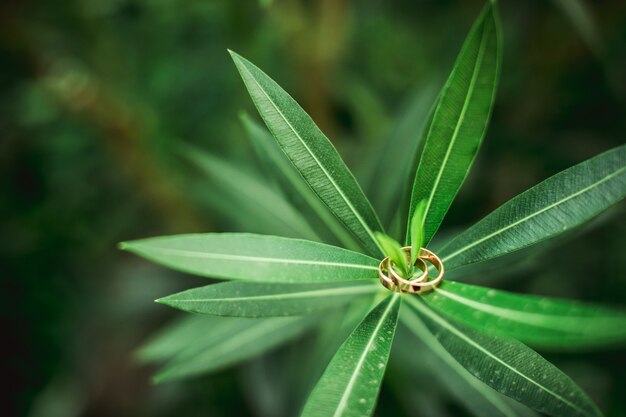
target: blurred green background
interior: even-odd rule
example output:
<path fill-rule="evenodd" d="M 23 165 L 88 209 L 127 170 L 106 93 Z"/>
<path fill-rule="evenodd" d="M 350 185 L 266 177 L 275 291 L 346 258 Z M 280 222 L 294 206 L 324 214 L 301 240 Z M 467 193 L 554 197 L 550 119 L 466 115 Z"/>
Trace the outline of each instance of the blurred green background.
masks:
<path fill-rule="evenodd" d="M 368 171 L 396 119 L 413 100 L 431 100 L 446 76 L 483 1 L 215 0 L 63 0 L 53 1 L 5 0 L 0 6 L 0 241 L 4 382 L 3 415 L 30 416 L 281 416 L 280 395 L 254 385 L 272 382 L 255 362 L 190 381 L 153 386 L 149 379 L 152 369 L 137 364 L 132 353 L 155 331 L 178 314 L 153 303 L 154 299 L 207 281 L 160 268 L 116 250 L 118 241 L 163 234 L 249 229 L 231 216 L 236 207 L 219 207 L 220 193 L 211 180 L 190 169 L 175 150 L 181 142 L 194 144 L 245 170 L 255 165 L 254 153 L 237 116 L 242 111 L 255 112 L 226 49 L 231 48 L 256 63 L 296 98 L 332 140 L 357 175 Z M 449 232 L 478 220 L 504 201 L 558 171 L 624 142 L 626 127 L 626 2 L 621 0 L 581 3 L 570 0 L 502 1 L 505 62 L 492 122 L 476 165 L 444 223 Z M 549 268 L 533 269 L 534 280 L 522 280 L 520 271 L 465 279 L 471 282 L 490 282 L 496 287 L 626 306 L 626 218 L 621 205 L 586 228 L 550 246 L 545 255 L 527 257 L 536 263 L 551 262 Z M 626 415 L 623 382 L 626 372 L 623 348 L 594 353 L 545 355 L 579 382 L 609 415 Z M 389 384 L 383 388 L 377 415 L 423 415 Z M 465 413 L 443 392 L 436 402 L 436 415 L 455 416 Z M 403 370 L 390 368 L 390 382 Z"/>

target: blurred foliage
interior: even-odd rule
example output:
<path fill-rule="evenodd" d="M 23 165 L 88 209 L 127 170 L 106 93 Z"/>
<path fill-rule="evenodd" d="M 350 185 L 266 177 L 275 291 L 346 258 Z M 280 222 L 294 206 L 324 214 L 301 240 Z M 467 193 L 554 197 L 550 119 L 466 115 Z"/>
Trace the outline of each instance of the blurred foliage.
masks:
<path fill-rule="evenodd" d="M 271 354 L 239 368 L 186 382 L 150 386 L 150 370 L 138 365 L 131 353 L 174 313 L 151 302 L 159 296 L 206 282 L 200 279 L 171 272 L 117 252 L 117 241 L 172 233 L 232 230 L 239 227 L 230 215 L 237 207 L 218 207 L 220 180 L 204 177 L 175 151 L 182 142 L 196 145 L 251 172 L 260 168 L 237 115 L 252 106 L 225 48 L 231 48 L 250 58 L 288 89 L 333 141 L 352 168 L 365 178 L 377 169 L 375 156 L 421 93 L 432 95 L 446 74 L 482 1 L 420 1 L 276 0 L 272 1 L 62 0 L 54 2 L 6 0 L 0 6 L 0 235 L 3 347 L 8 364 L 5 415 L 55 416 L 286 415 L 282 408 L 290 354 Z M 505 61 L 495 111 L 479 160 L 445 221 L 447 231 L 476 221 L 504 201 L 558 171 L 624 142 L 626 119 L 626 3 L 618 0 L 578 3 L 504 0 L 502 4 Z M 526 260 L 552 263 L 529 281 L 520 280 L 521 271 L 499 279 L 496 273 L 473 281 L 495 281 L 503 288 L 623 305 L 626 293 L 626 218 L 596 220 L 596 227 L 584 235 L 578 232 L 541 255 L 530 253 Z M 626 358 L 614 351 L 582 355 L 549 354 L 548 358 L 572 376 L 612 416 L 626 415 L 620 380 L 626 377 Z M 398 398 L 392 387 L 406 385 L 406 370 L 391 370 L 377 413 L 391 415 L 415 410 L 414 402 Z M 430 415 L 464 415 L 451 398 L 435 384 Z"/>

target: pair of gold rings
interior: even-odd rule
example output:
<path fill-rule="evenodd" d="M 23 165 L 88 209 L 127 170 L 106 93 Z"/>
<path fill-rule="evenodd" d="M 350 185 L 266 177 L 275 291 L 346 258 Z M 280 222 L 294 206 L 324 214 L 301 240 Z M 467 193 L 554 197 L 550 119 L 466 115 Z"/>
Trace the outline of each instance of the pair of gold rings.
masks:
<path fill-rule="evenodd" d="M 397 273 L 394 267 L 395 263 L 388 257 L 382 260 L 378 267 L 380 281 L 387 289 L 404 293 L 421 294 L 432 290 L 442 281 L 444 274 L 444 267 L 440 258 L 431 251 L 422 247 L 413 265 L 422 272 L 418 276 L 409 280 L 402 277 Z M 429 268 L 428 264 L 432 265 L 437 270 L 438 274 L 433 280 L 428 280 L 429 274 Z M 402 248 L 409 263 L 411 256 L 411 246 Z"/>

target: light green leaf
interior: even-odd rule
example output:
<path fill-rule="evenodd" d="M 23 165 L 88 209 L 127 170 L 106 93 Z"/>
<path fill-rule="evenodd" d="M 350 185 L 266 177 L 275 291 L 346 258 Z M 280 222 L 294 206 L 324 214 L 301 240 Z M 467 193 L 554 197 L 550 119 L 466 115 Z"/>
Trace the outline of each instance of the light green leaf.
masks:
<path fill-rule="evenodd" d="M 401 271 L 403 277 L 408 277 L 409 273 L 407 267 L 407 261 L 405 253 L 402 249 L 401 245 L 396 241 L 392 238 L 383 233 L 375 232 L 376 237 L 385 254 L 390 257 L 390 258 Z"/>
<path fill-rule="evenodd" d="M 353 282 L 324 284 L 273 284 L 242 282 L 225 282 L 192 289 L 162 298 L 156 301 L 185 311 L 196 313 L 214 315 L 248 317 L 260 317 L 302 315 L 325 309 L 336 308 L 355 299 L 371 297 L 382 289 L 378 282 L 360 281 Z"/>
<path fill-rule="evenodd" d="M 208 335 L 207 328 L 219 333 L 221 327 L 225 328 L 229 327 L 231 321 L 235 322 L 240 319 L 223 318 L 217 317 L 188 315 L 184 315 L 182 318 L 175 320 L 163 328 L 137 351 L 135 355 L 140 362 L 145 363 L 165 362 L 191 345 L 201 342 L 202 337 L 197 337 L 200 335 Z"/>
<path fill-rule="evenodd" d="M 410 242 L 410 223 L 418 203 L 426 199 L 424 229 L 424 244 L 428 244 L 439 226 L 467 175 L 484 136 L 494 100 L 501 62 L 501 42 L 499 23 L 495 2 L 489 2 L 470 32 L 457 59 L 454 67 L 439 97 L 415 177 L 408 219 L 406 243 Z"/>
<path fill-rule="evenodd" d="M 440 380 L 450 391 L 458 401 L 472 413 L 477 416 L 495 417 L 499 416 L 506 417 L 526 416 L 534 413 L 512 404 L 511 400 L 491 388 L 473 376 L 445 349 L 412 308 L 404 308 L 400 316 L 400 320 L 408 331 L 398 332 L 398 345 L 402 342 L 403 347 L 398 347 L 401 359 L 405 366 L 412 367 L 421 365 L 429 368 L 434 378 Z M 411 339 L 400 337 L 409 332 L 413 335 Z"/>
<path fill-rule="evenodd" d="M 532 188 L 510 200 L 479 222 L 448 243 L 438 252 L 448 270 L 483 261 L 515 251 L 562 233 L 587 221 L 621 200 L 626 196 L 626 145 L 622 145 L 579 164 L 553 176 Z"/>
<path fill-rule="evenodd" d="M 424 221 L 426 206 L 426 201 L 422 199 L 417 205 L 410 222 L 411 250 L 411 265 L 413 265 L 418 256 L 424 242 Z"/>
<path fill-rule="evenodd" d="M 271 229 L 273 233 L 283 233 L 288 237 L 298 237 L 310 240 L 321 241 L 319 237 L 302 215 L 278 193 L 251 173 L 240 167 L 237 167 L 199 149 L 188 145 L 180 145 L 181 154 L 198 167 L 220 187 L 221 198 L 227 198 L 236 203 L 237 210 L 243 210 L 247 207 L 252 207 L 259 222 L 265 222 Z M 231 206 L 230 211 L 234 211 Z"/>
<path fill-rule="evenodd" d="M 288 238 L 238 233 L 208 233 L 206 234 L 187 234 L 152 238 L 122 243 L 120 247 L 167 267 L 189 273 L 213 278 L 234 279 L 273 283 L 311 283 L 345 281 L 376 278 L 379 262 L 371 257 L 344 249 L 320 243 Z"/>
<path fill-rule="evenodd" d="M 423 299 L 430 305 L 443 314 L 458 322 L 492 333 L 511 336 L 535 346 L 552 348 L 573 349 L 585 347 L 594 347 L 626 340 L 626 313 L 592 305 L 543 297 L 515 294 L 482 287 L 447 281 L 442 283 L 435 291 L 423 295 Z"/>
<path fill-rule="evenodd" d="M 339 221 L 313 191 L 281 149 L 266 128 L 257 124 L 247 114 L 243 113 L 240 118 L 256 151 L 268 172 L 294 206 L 307 215 L 307 219 L 314 218 L 319 219 L 328 231 L 323 236 L 330 235 L 329 237 L 337 240 L 342 246 L 360 252 L 362 248 L 355 238 Z M 315 229 L 319 232 L 319 228 Z"/>
<path fill-rule="evenodd" d="M 302 414 L 303 417 L 312 417 L 369 416 L 374 408 L 388 359 L 396 327 L 400 303 L 399 294 L 395 293 L 385 298 L 377 307 L 373 309 L 348 338 L 333 358 L 308 399 Z"/>
<path fill-rule="evenodd" d="M 501 393 L 511 397 L 536 410 L 557 417 L 603 416 L 595 404 L 570 378 L 535 352 L 516 340 L 481 333 L 471 329 L 453 324 L 441 316 L 418 297 L 405 297 L 410 306 L 414 308 L 447 351 L 477 378 Z"/>
<path fill-rule="evenodd" d="M 374 236 L 374 231 L 383 230 L 378 218 L 354 177 L 330 142 L 293 98 L 257 67 L 234 52 L 229 51 L 259 112 L 278 143 L 311 188 L 348 230 L 352 232 L 369 251 L 373 255 L 378 256 L 383 255 Z"/>
<path fill-rule="evenodd" d="M 251 319 L 222 317 L 216 320 L 210 320 L 212 317 L 200 316 L 200 317 L 193 316 L 188 325 L 187 331 L 192 328 L 197 329 L 195 334 L 186 333 L 190 337 L 184 341 L 184 346 L 181 346 L 154 378 L 155 382 L 169 381 L 211 372 L 246 360 L 261 354 L 279 345 L 298 336 L 311 327 L 314 322 L 310 317 L 280 317 L 280 318 Z M 183 342 L 173 338 L 173 333 L 165 334 L 151 343 L 173 347 L 177 345 L 183 345 Z"/>

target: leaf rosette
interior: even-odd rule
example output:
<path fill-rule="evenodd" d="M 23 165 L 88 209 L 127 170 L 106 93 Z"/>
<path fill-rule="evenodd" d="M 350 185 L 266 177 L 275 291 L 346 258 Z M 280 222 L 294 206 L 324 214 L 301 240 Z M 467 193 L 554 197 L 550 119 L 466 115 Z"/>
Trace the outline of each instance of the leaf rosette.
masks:
<path fill-rule="evenodd" d="M 527 407 L 554 417 L 603 415 L 586 393 L 569 377 L 528 346 L 544 349 L 587 349 L 626 342 L 626 314 L 619 310 L 572 301 L 520 294 L 447 280 L 423 293 L 389 291 L 378 282 L 381 259 L 389 257 L 388 269 L 404 279 L 417 279 L 430 268 L 415 267 L 424 247 L 426 251 L 468 174 L 485 135 L 495 99 L 502 59 L 500 26 L 496 1 L 489 1 L 475 22 L 423 128 L 416 127 L 408 133 L 416 156 L 403 158 L 397 172 L 415 171 L 405 214 L 397 196 L 392 204 L 377 202 L 376 207 L 384 207 L 385 225 L 393 219 L 406 219 L 405 248 L 386 232 L 372 205 L 330 141 L 289 94 L 251 62 L 231 51 L 232 58 L 269 133 L 245 114 L 241 119 L 268 174 L 278 186 L 272 187 L 197 149 L 185 148 L 182 154 L 225 187 L 253 191 L 256 199 L 272 203 L 240 217 L 260 216 L 261 224 L 279 224 L 284 237 L 241 233 L 215 233 L 167 236 L 122 243 L 121 247 L 170 268 L 210 278 L 229 280 L 163 297 L 156 301 L 195 314 L 161 333 L 138 353 L 145 362 L 166 362 L 155 379 L 165 381 L 210 372 L 251 358 L 314 330 L 327 335 L 318 351 L 333 347 L 332 359 L 321 353 L 310 367 L 319 379 L 300 406 L 302 416 L 359 416 L 372 415 L 387 365 L 393 366 L 396 355 L 391 355 L 394 339 L 399 339 L 397 359 L 403 369 L 418 372 L 425 365 L 472 414 L 488 416 L 516 416 L 533 414 Z M 560 172 L 512 199 L 435 251 L 448 271 L 470 267 L 473 275 L 496 259 L 551 238 L 591 220 L 624 198 L 626 191 L 626 144 Z M 392 189 L 399 191 L 407 180 L 400 177 Z M 233 193 L 233 198 L 246 198 L 244 191 Z M 381 160 L 390 167 L 395 160 Z"/>

